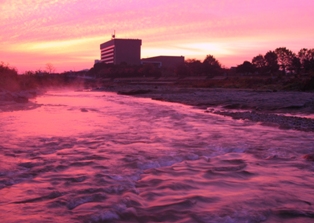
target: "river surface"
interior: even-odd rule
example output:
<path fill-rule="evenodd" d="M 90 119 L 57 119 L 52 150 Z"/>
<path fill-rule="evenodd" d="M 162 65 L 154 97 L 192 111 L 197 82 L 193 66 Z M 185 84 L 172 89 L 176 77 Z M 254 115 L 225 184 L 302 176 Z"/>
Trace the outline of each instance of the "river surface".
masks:
<path fill-rule="evenodd" d="M 5 112 L 0 113 L 0 222 L 207 222 L 314 222 L 314 162 L 305 160 L 302 156 L 314 152 L 314 133 L 280 129 L 274 126 L 266 126 L 248 121 L 234 120 L 230 118 L 216 115 L 184 105 L 118 95 L 104 92 L 50 92 L 35 99 L 41 106 L 32 110 Z"/>

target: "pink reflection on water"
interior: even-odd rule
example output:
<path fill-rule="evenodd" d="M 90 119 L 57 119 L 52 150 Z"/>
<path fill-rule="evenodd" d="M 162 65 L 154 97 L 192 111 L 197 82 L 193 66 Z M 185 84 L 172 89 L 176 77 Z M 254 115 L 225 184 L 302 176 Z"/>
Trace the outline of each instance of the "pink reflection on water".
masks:
<path fill-rule="evenodd" d="M 301 132 L 290 130 L 286 131 L 246 121 L 235 121 L 230 118 L 206 113 L 187 106 L 117 95 L 109 93 L 51 92 L 36 99 L 42 106 L 36 109 L 19 112 L 2 113 L 0 143 L 0 198 L 0 213 L 4 213 L 4 221 L 9 222 L 52 222 L 121 222 L 129 220 L 135 222 L 261 222 L 277 211 L 279 206 L 284 212 L 291 209 L 301 213 L 311 213 L 312 190 L 314 183 L 312 178 L 313 164 L 302 159 L 303 155 L 312 151 L 313 133 Z"/>
<path fill-rule="evenodd" d="M 70 92 L 65 95 L 61 93 L 48 94 L 37 98 L 36 103 L 43 105 L 35 110 L 23 111 L 15 111 L 12 113 L 2 113 L 2 116 L 12 121 L 6 126 L 7 131 L 13 132 L 18 136 L 34 135 L 55 136 L 67 136 L 94 131 L 98 131 L 105 125 L 115 120 L 115 117 L 109 117 L 100 112 L 97 108 L 101 108 L 112 105 L 102 97 L 103 94 L 95 92 L 91 94 L 98 94 L 100 97 L 77 97 L 77 92 L 73 98 Z"/>

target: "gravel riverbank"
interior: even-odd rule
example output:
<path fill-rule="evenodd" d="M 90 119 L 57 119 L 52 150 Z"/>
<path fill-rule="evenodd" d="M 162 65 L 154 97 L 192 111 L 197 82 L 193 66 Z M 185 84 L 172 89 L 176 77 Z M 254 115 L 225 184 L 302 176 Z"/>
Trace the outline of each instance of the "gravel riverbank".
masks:
<path fill-rule="evenodd" d="M 240 89 L 217 89 L 183 88 L 171 86 L 134 85 L 129 85 L 125 86 L 111 86 L 103 90 L 118 92 L 121 94 L 139 97 L 151 98 L 154 100 L 158 100 L 185 104 L 197 107 L 205 111 L 238 119 L 254 121 L 269 125 L 274 125 L 284 129 L 291 129 L 303 131 L 314 131 L 314 92 L 270 91 L 260 91 Z"/>

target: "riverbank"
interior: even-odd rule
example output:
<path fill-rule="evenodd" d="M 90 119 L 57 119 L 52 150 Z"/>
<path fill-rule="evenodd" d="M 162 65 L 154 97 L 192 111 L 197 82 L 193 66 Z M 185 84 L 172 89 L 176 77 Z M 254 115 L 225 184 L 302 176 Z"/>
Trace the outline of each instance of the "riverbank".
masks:
<path fill-rule="evenodd" d="M 240 89 L 212 88 L 189 88 L 165 85 L 117 85 L 102 87 L 100 90 L 116 92 L 123 95 L 129 95 L 135 97 L 142 97 L 157 100 L 184 104 L 193 106 L 197 108 L 202 109 L 206 112 L 227 116 L 237 119 L 248 120 L 268 125 L 277 126 L 284 129 L 293 129 L 303 131 L 314 131 L 314 92 L 278 91 L 262 90 Z"/>
<path fill-rule="evenodd" d="M 29 100 L 36 98 L 37 95 L 43 94 L 44 91 L 35 90 L 21 91 L 10 91 L 3 89 L 0 88 L 0 112 L 5 112 L 21 110 L 25 110 L 37 108 L 39 105 Z"/>
<path fill-rule="evenodd" d="M 119 94 L 137 97 L 152 98 L 150 99 L 176 103 L 180 103 L 192 106 L 201 109 L 205 112 L 231 117 L 235 119 L 248 120 L 285 129 L 291 129 L 303 131 L 314 131 L 314 92 L 280 91 L 224 88 L 195 88 L 185 87 L 168 84 L 138 84 L 112 83 L 93 90 L 115 92 Z M 11 92 L 0 89 L 0 112 L 34 109 L 41 106 L 30 100 L 43 92 L 38 91 L 31 91 Z"/>

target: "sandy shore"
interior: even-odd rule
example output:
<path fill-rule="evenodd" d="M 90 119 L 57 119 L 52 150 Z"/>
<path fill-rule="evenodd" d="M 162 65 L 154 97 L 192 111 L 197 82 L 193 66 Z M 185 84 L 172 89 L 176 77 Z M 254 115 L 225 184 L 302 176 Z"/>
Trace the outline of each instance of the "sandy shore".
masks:
<path fill-rule="evenodd" d="M 104 88 L 103 90 L 117 92 L 121 94 L 139 97 L 151 98 L 154 100 L 159 100 L 171 102 L 181 103 L 194 106 L 205 111 L 238 119 L 248 120 L 274 126 L 285 129 L 292 129 L 304 131 L 314 131 L 314 92 L 301 92 L 279 91 L 275 92 L 271 91 L 262 91 L 230 89 L 217 89 L 183 88 L 172 86 L 163 85 L 159 86 L 147 85 L 117 85 Z"/>

